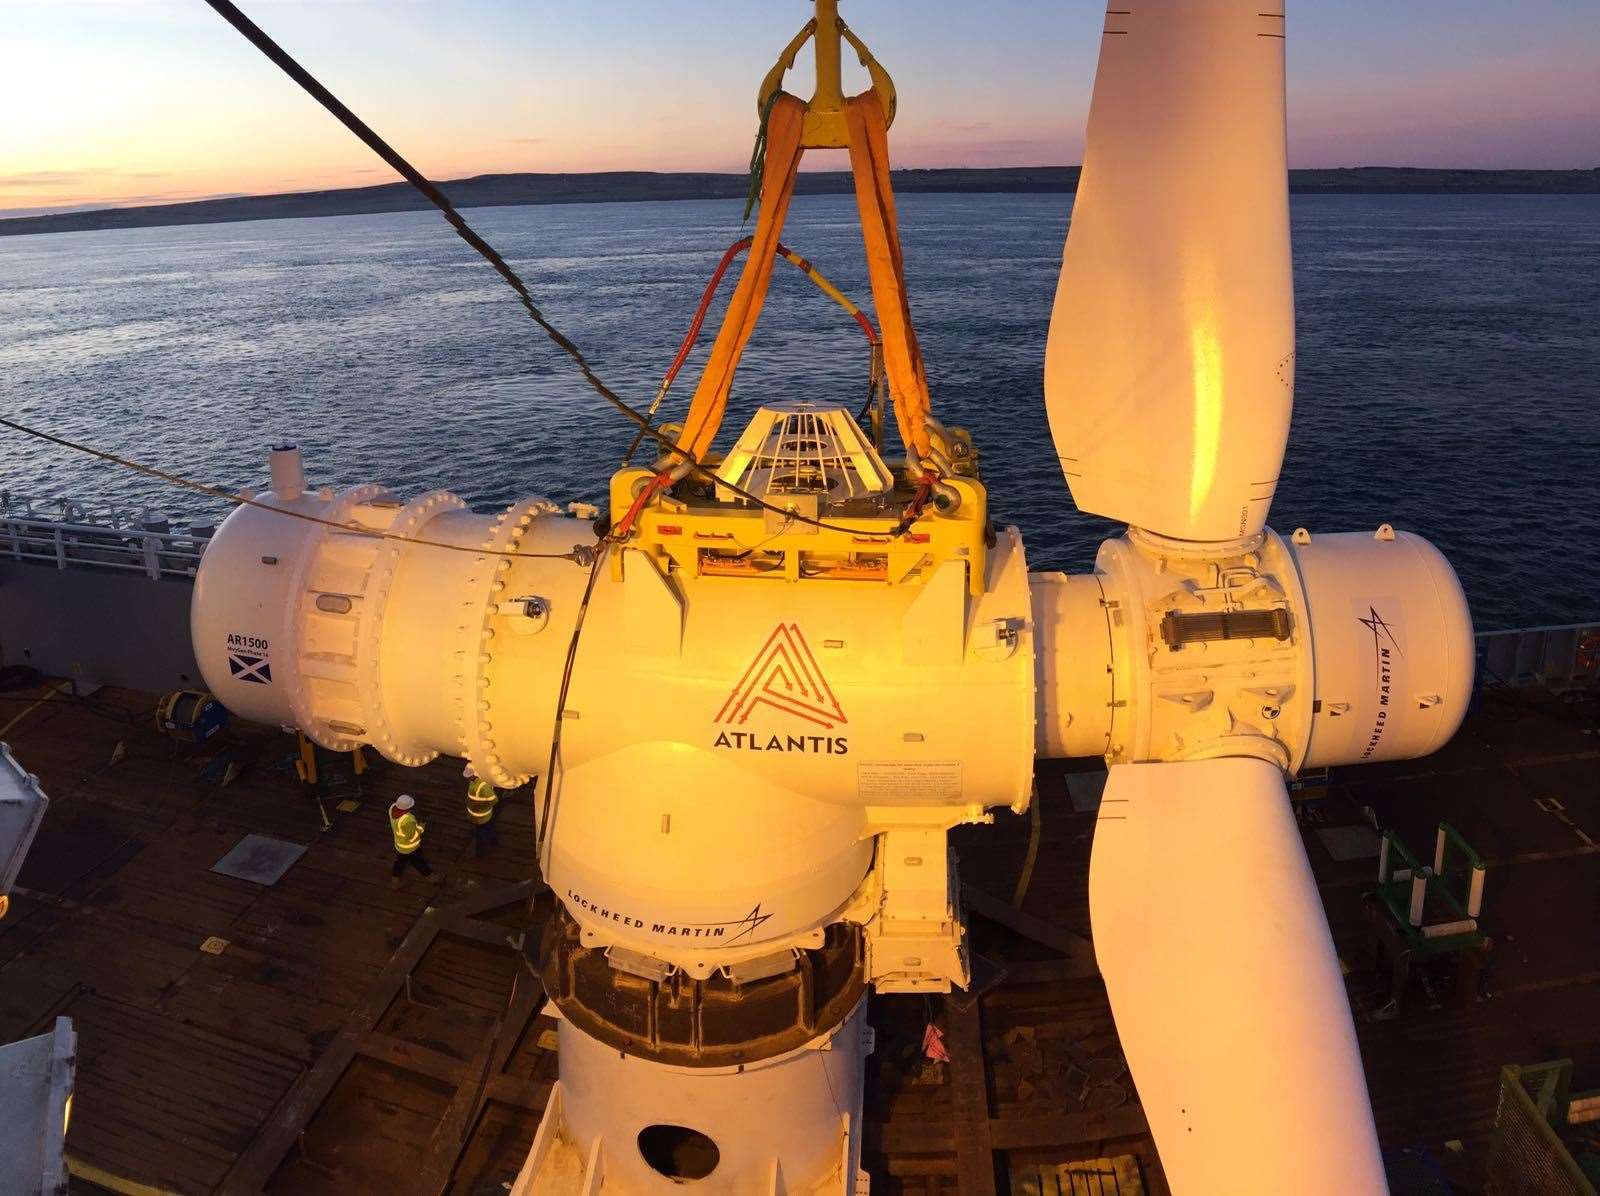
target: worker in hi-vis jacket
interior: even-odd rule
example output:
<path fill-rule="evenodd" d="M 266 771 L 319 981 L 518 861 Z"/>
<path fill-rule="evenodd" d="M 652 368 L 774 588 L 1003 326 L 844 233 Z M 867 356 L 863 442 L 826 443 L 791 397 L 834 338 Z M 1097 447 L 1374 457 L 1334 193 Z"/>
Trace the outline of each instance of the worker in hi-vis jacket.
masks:
<path fill-rule="evenodd" d="M 435 874 L 421 850 L 424 827 L 414 813 L 415 801 L 410 795 L 402 794 L 395 801 L 388 811 L 395 853 L 391 874 L 391 888 L 401 888 L 403 871 L 408 865 L 433 884 L 443 879 Z"/>
<path fill-rule="evenodd" d="M 494 825 L 499 797 L 498 791 L 491 783 L 477 775 L 472 765 L 468 763 L 463 774 L 468 781 L 466 794 L 467 814 L 472 826 L 474 856 L 480 858 L 493 848 L 498 846 L 498 835 Z"/>

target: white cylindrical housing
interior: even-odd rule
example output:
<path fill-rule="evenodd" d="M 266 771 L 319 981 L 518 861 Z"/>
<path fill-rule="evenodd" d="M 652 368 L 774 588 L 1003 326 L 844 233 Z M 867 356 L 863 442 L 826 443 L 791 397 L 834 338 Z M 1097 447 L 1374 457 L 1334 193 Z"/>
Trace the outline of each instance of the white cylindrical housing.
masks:
<path fill-rule="evenodd" d="M 1476 666 L 1471 618 L 1460 583 L 1446 559 L 1426 539 L 1383 526 L 1375 533 L 1295 534 L 1289 546 L 1304 586 L 1314 659 L 1315 692 L 1306 767 L 1422 757 L 1439 749 L 1452 737 L 1465 716 Z"/>
<path fill-rule="evenodd" d="M 561 663 L 588 572 L 565 554 L 594 541 L 587 522 L 558 515 L 544 500 L 526 500 L 494 516 L 470 513 L 458 497 L 437 490 L 403 503 L 374 485 L 339 493 L 303 494 L 292 500 L 270 494 L 231 515 L 212 537 L 197 577 L 190 614 L 196 658 L 209 687 L 233 712 L 262 723 L 296 726 L 327 748 L 343 751 L 366 743 L 396 762 L 418 766 L 442 752 L 470 759 L 479 774 L 506 788 L 520 784 L 544 765 Z M 550 613 L 539 635 L 522 636 L 530 620 L 498 614 L 499 600 L 524 593 L 541 597 Z M 524 682 L 509 743 L 505 718 L 497 720 L 488 687 L 509 674 Z"/>
<path fill-rule="evenodd" d="M 1257 755 L 1293 771 L 1303 750 L 1311 705 L 1309 630 L 1297 577 L 1282 540 L 1273 533 L 1217 546 L 1159 537 L 1136 530 L 1100 545 L 1094 575 L 1056 580 L 1040 574 L 1030 578 L 1040 650 L 1053 658 L 1037 666 L 1042 753 L 1104 754 L 1111 763 L 1168 761 L 1228 755 Z"/>
<path fill-rule="evenodd" d="M 693 1069 L 673 1067 L 622 1054 L 562 1021 L 558 1026 L 561 1079 L 560 1132 L 586 1160 L 597 1147 L 606 1191 L 625 1196 L 673 1196 L 687 1185 L 729 1196 L 765 1196 L 775 1190 L 795 1194 L 838 1196 L 855 1191 L 855 1175 L 859 1162 L 866 1001 L 820 1042 L 743 1068 Z"/>
<path fill-rule="evenodd" d="M 242 507 L 231 514 L 209 543 L 197 575 L 191 606 L 191 635 L 196 656 L 206 685 L 234 714 L 269 725 L 288 725 L 292 720 L 287 687 L 282 683 L 283 669 L 273 655 L 282 653 L 291 593 L 292 571 L 316 525 L 256 507 Z M 269 493 L 256 501 L 293 510 L 315 511 L 321 505 L 309 497 L 279 504 Z M 237 538 L 223 539 L 222 530 L 238 533 Z"/>

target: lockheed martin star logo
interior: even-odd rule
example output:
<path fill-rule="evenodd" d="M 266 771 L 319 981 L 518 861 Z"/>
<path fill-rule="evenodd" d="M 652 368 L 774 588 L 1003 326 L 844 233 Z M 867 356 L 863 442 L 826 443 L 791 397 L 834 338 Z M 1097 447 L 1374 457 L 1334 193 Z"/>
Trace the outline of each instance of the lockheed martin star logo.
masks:
<path fill-rule="evenodd" d="M 767 705 L 779 711 L 830 729 L 848 721 L 819 667 L 797 624 L 780 623 L 762 646 L 716 716 L 716 723 L 744 724 L 759 705 Z"/>
<path fill-rule="evenodd" d="M 1369 605 L 1369 618 L 1358 618 L 1358 622 L 1364 625 L 1372 632 L 1376 646 L 1381 638 L 1385 638 L 1398 654 L 1403 655 L 1391 625 L 1387 623 L 1374 607 Z"/>
<path fill-rule="evenodd" d="M 1367 743 L 1360 757 L 1364 760 L 1372 758 L 1379 748 L 1387 730 L 1394 679 L 1395 660 L 1403 655 L 1395 635 L 1394 626 L 1387 623 L 1376 610 L 1375 606 L 1369 605 L 1369 618 L 1358 617 L 1358 621 L 1370 630 L 1373 637 L 1375 674 L 1374 719 Z"/>
<path fill-rule="evenodd" d="M 744 918 L 732 923 L 728 924 L 730 928 L 739 928 L 738 933 L 728 940 L 729 944 L 754 933 L 762 925 L 774 915 L 767 913 L 763 913 L 759 902 Z"/>

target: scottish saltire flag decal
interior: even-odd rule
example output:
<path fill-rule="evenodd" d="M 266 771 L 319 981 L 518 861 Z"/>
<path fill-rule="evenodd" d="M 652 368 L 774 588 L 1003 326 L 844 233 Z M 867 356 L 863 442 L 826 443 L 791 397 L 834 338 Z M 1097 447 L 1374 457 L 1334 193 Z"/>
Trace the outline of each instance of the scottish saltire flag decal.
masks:
<path fill-rule="evenodd" d="M 238 680 L 262 684 L 271 684 L 270 663 L 267 658 L 231 652 L 228 655 L 230 675 Z"/>

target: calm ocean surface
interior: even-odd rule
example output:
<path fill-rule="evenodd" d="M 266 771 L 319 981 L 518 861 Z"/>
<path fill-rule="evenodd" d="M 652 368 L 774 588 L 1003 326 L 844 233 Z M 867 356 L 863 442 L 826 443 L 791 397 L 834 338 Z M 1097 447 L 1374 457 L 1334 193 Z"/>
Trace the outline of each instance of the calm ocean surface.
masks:
<path fill-rule="evenodd" d="M 0 238 L 0 409 L 45 427 L 211 483 L 261 486 L 268 442 L 296 438 L 315 484 L 387 483 L 403 493 L 444 485 L 483 508 L 531 493 L 597 501 L 631 434 L 529 322 L 507 287 L 431 213 L 416 213 Z M 1271 522 L 1281 529 L 1362 530 L 1385 520 L 1431 537 L 1462 573 L 1480 629 L 1600 617 L 1600 197 L 1296 197 L 1293 201 L 1299 366 L 1293 434 Z M 1021 525 L 1033 568 L 1086 569 L 1110 525 L 1075 512 L 1053 456 L 1040 399 L 1043 346 L 1070 197 L 909 195 L 901 201 L 909 284 L 939 416 L 975 430 L 996 519 Z M 710 201 L 477 209 L 469 217 L 528 280 L 549 316 L 581 345 L 615 390 L 642 407 L 651 397 L 719 252 L 741 233 L 739 203 Z M 760 398 L 810 396 L 860 402 L 867 361 L 860 333 L 795 272 L 780 265 L 768 307 L 739 376 L 724 438 Z M 175 514 L 202 514 L 204 501 L 0 429 L 0 490 L 155 505 Z M 851 198 L 798 198 L 784 239 L 861 301 L 868 293 Z M 694 364 L 678 380 L 676 415 L 694 384 Z"/>

